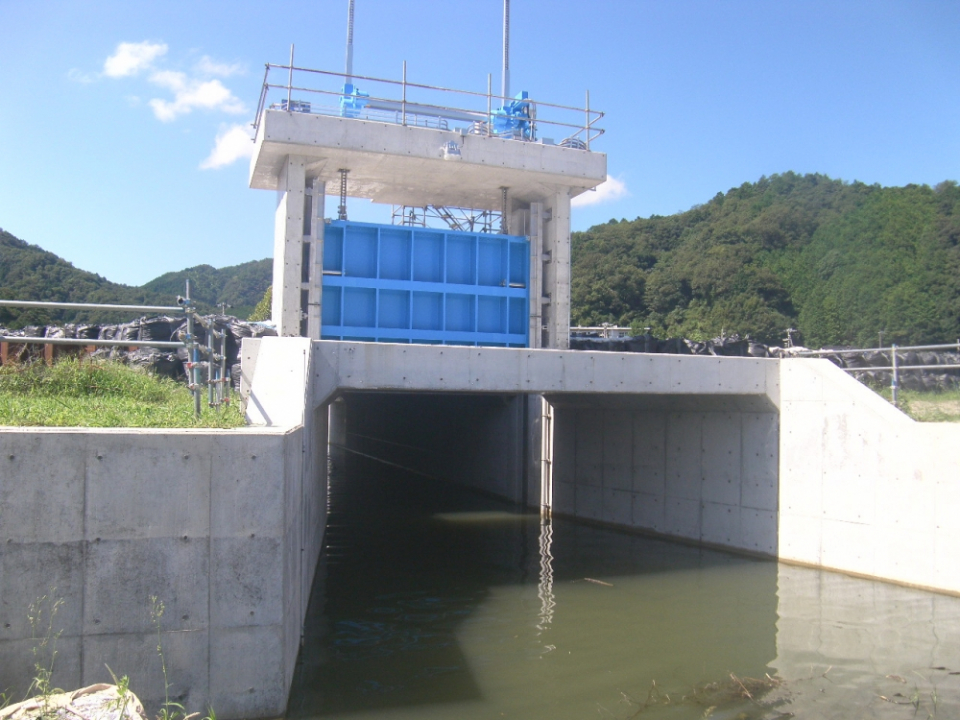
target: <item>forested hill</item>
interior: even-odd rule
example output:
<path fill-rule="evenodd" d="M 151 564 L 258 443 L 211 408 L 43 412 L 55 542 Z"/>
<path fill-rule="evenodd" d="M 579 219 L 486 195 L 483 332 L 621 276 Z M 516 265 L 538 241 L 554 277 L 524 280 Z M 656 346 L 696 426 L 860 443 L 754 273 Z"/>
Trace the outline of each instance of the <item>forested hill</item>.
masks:
<path fill-rule="evenodd" d="M 952 181 L 930 186 L 882 187 L 833 180 L 825 176 L 787 173 L 744 184 L 688 211 L 671 216 L 615 221 L 573 234 L 572 324 L 593 325 L 609 321 L 662 337 L 679 336 L 705 340 L 726 331 L 778 345 L 788 327 L 799 328 L 802 343 L 813 346 L 836 344 L 873 346 L 882 330 L 885 344 L 955 341 L 960 335 L 960 186 Z M 203 265 L 158 277 L 142 287 L 120 285 L 75 267 L 53 254 L 0 230 L 0 298 L 81 302 L 171 305 L 190 277 L 193 295 L 207 312 L 226 302 L 234 315 L 246 318 L 270 284 L 271 260 L 261 260 L 221 269 Z M 126 319 L 102 314 L 0 309 L 0 326 L 12 327 L 68 321 L 114 321 Z"/>
<path fill-rule="evenodd" d="M 653 335 L 710 338 L 726 330 L 778 345 L 788 327 L 800 329 L 803 343 L 812 346 L 835 344 L 874 345 L 881 330 L 885 344 L 953 341 L 960 337 L 960 188 L 953 180 L 930 186 L 883 187 L 833 180 L 825 176 L 787 173 L 744 184 L 687 211 L 672 216 L 613 221 L 572 235 L 572 324 L 593 325 L 605 322 L 650 329 Z"/>
<path fill-rule="evenodd" d="M 191 278 L 192 293 L 203 311 L 216 311 L 218 303 L 225 302 L 233 307 L 228 312 L 242 318 L 246 317 L 260 299 L 270 282 L 272 264 L 270 259 L 250 262 L 232 267 L 217 269 L 204 265 L 164 275 L 139 288 L 110 282 L 99 275 L 78 269 L 58 256 L 0 230 L 0 299 L 119 304 L 175 305 L 176 296 L 184 293 L 184 279 Z M 49 324 L 68 321 L 82 321 L 115 322 L 129 319 L 137 313 L 114 313 L 26 310 L 0 307 L 0 326 L 16 329 L 27 324 Z"/>

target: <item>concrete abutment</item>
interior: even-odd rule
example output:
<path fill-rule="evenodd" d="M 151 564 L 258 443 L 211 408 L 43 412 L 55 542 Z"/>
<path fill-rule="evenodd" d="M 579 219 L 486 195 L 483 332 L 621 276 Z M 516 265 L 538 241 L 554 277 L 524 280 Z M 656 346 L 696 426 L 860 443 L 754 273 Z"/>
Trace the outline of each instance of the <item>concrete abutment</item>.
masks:
<path fill-rule="evenodd" d="M 149 609 L 152 594 L 166 603 L 160 631 L 175 698 L 191 711 L 213 706 L 222 718 L 272 716 L 284 713 L 311 583 L 324 538 L 328 457 L 335 469 L 344 448 L 525 503 L 589 520 L 952 593 L 960 593 L 960 433 L 954 425 L 914 423 L 827 362 L 607 354 L 553 350 L 412 346 L 271 338 L 243 343 L 247 414 L 261 426 L 229 431 L 160 431 L 0 428 L 0 665 L 6 685 L 25 690 L 32 664 L 27 608 L 36 598 L 55 593 L 66 600 L 58 615 L 62 631 L 55 684 L 71 688 L 110 678 L 105 665 L 130 675 L 148 705 L 161 699 L 162 684 Z"/>

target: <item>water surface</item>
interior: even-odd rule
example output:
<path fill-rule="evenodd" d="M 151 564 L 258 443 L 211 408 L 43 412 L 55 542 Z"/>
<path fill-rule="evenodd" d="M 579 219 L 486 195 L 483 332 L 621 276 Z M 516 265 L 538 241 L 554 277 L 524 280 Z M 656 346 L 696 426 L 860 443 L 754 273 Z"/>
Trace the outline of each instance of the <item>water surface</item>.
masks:
<path fill-rule="evenodd" d="M 550 718 L 960 718 L 960 654 L 960 599 L 673 543 L 560 519 L 544 524 L 537 515 L 453 485 L 427 480 L 388 466 L 356 461 L 345 476 L 331 478 L 329 526 L 309 608 L 303 648 L 287 714 L 293 718 L 411 719 Z"/>

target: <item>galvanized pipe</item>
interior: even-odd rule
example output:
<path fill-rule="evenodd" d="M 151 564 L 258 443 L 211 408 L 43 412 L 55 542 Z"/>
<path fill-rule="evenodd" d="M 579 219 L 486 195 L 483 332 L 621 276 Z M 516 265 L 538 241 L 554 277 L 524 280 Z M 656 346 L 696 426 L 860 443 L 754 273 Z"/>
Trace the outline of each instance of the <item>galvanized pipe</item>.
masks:
<path fill-rule="evenodd" d="M 354 20 L 354 0 L 348 0 L 348 12 L 347 35 L 345 67 L 345 82 L 350 83 L 352 79 L 353 65 L 353 42 Z"/>
<path fill-rule="evenodd" d="M 892 348 L 860 348 L 858 349 L 849 349 L 827 350 L 828 349 L 798 351 L 790 354 L 797 356 L 817 355 L 873 353 L 889 350 Z M 952 349 L 960 352 L 960 341 L 955 343 L 912 346 L 892 346 L 900 351 L 923 350 L 943 350 Z"/>
<path fill-rule="evenodd" d="M 0 300 L 0 306 L 31 308 L 42 308 L 57 309 L 125 311 L 168 312 L 183 312 L 185 308 L 180 306 L 121 305 L 82 303 L 75 303 L 31 301 Z"/>
<path fill-rule="evenodd" d="M 294 44 L 291 44 L 290 53 L 290 59 L 288 79 L 287 90 L 287 111 L 291 112 L 292 85 L 294 61 Z"/>
<path fill-rule="evenodd" d="M 898 371 L 917 370 L 957 369 L 960 369 L 960 364 L 921 365 L 909 365 L 905 366 L 897 364 L 896 368 Z M 892 366 L 869 366 L 853 368 L 840 368 L 845 372 L 851 373 L 879 371 L 891 371 L 896 369 Z"/>
<path fill-rule="evenodd" d="M 504 0 L 503 11 L 503 43 L 502 66 L 502 91 L 503 103 L 505 104 L 509 95 L 510 76 L 509 65 L 509 34 L 510 12 L 510 4 L 509 0 Z"/>
<path fill-rule="evenodd" d="M 896 344 L 891 345 L 892 353 L 892 378 L 891 383 L 892 401 L 895 406 L 897 406 L 898 396 L 898 377 L 897 354 L 897 348 Z"/>
<path fill-rule="evenodd" d="M 164 341 L 103 340 L 95 339 L 61 338 L 45 338 L 29 336 L 22 336 L 0 335 L 0 342 L 7 342 L 11 344 L 38 344 L 86 346 L 121 347 L 149 347 L 178 349 L 186 346 L 184 342 Z"/>

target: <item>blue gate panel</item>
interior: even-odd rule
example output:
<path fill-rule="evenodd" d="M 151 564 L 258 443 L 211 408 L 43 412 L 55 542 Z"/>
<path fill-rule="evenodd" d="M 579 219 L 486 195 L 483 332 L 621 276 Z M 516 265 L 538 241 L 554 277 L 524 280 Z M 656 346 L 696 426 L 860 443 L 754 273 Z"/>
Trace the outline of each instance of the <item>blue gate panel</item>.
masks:
<path fill-rule="evenodd" d="M 413 254 L 414 271 L 413 280 L 421 282 L 435 282 L 440 283 L 444 282 L 443 268 L 444 264 L 444 234 L 440 232 L 424 231 L 415 231 L 413 238 L 414 256 Z"/>
<path fill-rule="evenodd" d="M 331 224 L 325 228 L 324 238 L 323 259 L 323 267 L 324 271 L 338 274 L 342 273 L 343 267 L 343 246 L 344 228 L 334 226 Z"/>
<path fill-rule="evenodd" d="M 380 233 L 380 279 L 411 280 L 411 232 L 404 230 L 382 229 Z"/>
<path fill-rule="evenodd" d="M 377 326 L 383 328 L 406 329 L 411 327 L 410 322 L 410 291 L 402 290 L 385 290 L 379 290 L 378 322 Z"/>
<path fill-rule="evenodd" d="M 527 286 L 529 254 L 527 238 L 517 236 L 468 233 L 334 220 L 326 225 L 323 251 L 322 338 L 327 339 L 390 342 L 523 347 L 528 346 L 529 292 Z"/>
<path fill-rule="evenodd" d="M 354 287 L 345 287 L 343 301 L 343 325 L 356 328 L 371 328 L 376 326 L 376 310 L 377 292 L 374 288 Z"/>
<path fill-rule="evenodd" d="M 508 298 L 492 296 L 478 296 L 477 332 L 492 333 L 507 333 L 507 314 L 506 310 Z"/>
<path fill-rule="evenodd" d="M 321 319 L 323 327 L 332 326 L 340 326 L 343 324 L 342 319 L 342 287 L 325 284 L 322 289 L 322 315 Z"/>
<path fill-rule="evenodd" d="M 345 235 L 344 248 L 344 274 L 352 277 L 377 278 L 378 241 L 376 228 L 363 227 L 361 228 L 353 228 Z"/>
<path fill-rule="evenodd" d="M 449 331 L 460 332 L 472 332 L 476 331 L 474 316 L 475 297 L 473 295 L 457 294 L 446 294 L 445 318 L 444 329 Z"/>
<path fill-rule="evenodd" d="M 413 291 L 413 329 L 440 331 L 443 327 L 443 293 L 437 292 L 423 292 Z"/>

